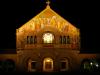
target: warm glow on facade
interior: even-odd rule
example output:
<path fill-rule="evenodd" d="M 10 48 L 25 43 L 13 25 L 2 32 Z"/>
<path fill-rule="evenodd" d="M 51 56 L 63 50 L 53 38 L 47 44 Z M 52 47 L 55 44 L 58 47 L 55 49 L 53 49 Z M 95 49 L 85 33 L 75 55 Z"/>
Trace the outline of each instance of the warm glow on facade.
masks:
<path fill-rule="evenodd" d="M 54 39 L 54 36 L 50 33 L 45 33 L 43 36 L 44 43 L 52 43 Z"/>
<path fill-rule="evenodd" d="M 49 4 L 50 4 L 49 0 L 47 3 L 47 7 L 41 12 L 19 28 L 17 29 L 16 30 L 16 53 L 12 54 L 13 53 L 7 54 L 0 54 L 0 72 L 5 72 L 12 71 L 14 72 L 15 70 L 19 72 L 21 71 L 30 72 L 44 72 L 42 71 L 51 72 L 60 72 L 60 71 L 64 72 L 77 70 L 88 71 L 86 72 L 95 70 L 93 71 L 99 70 L 100 72 L 100 66 L 99 62 L 95 61 L 95 58 L 100 56 L 100 53 L 99 55 L 95 54 L 88 54 L 80 53 L 80 29 L 77 28 L 62 17 L 50 8 Z M 90 60 L 91 59 L 92 59 L 94 60 Z"/>
<path fill-rule="evenodd" d="M 50 59 L 47 59 L 46 62 L 50 62 Z"/>
<path fill-rule="evenodd" d="M 45 58 L 43 62 L 43 71 L 44 71 L 48 72 L 53 71 L 53 60 L 50 58 Z"/>
<path fill-rule="evenodd" d="M 77 44 L 77 47 L 79 47 L 80 41 L 79 42 L 80 34 L 80 30 L 73 25 L 63 18 L 61 16 L 51 9 L 49 5 L 47 5 L 47 7 L 41 12 L 33 18 L 19 28 L 18 28 L 16 33 L 17 37 L 17 41 L 16 39 L 17 43 L 16 41 L 17 45 L 21 46 L 20 45 L 22 41 L 23 42 L 25 40 L 21 41 L 19 40 L 27 38 L 26 37 L 26 35 L 30 35 L 30 36 L 34 34 L 34 33 L 38 33 L 42 30 L 44 30 L 44 28 L 48 27 L 53 28 L 57 30 L 61 33 L 67 36 L 70 36 L 71 38 L 71 40 L 70 40 L 73 46 L 73 49 Z M 54 37 L 52 34 L 46 33 L 48 34 L 44 34 L 42 38 L 41 36 L 43 43 L 53 43 Z M 71 46 L 66 46 L 69 47 Z"/>
<path fill-rule="evenodd" d="M 21 28 L 17 29 L 21 31 L 18 33 L 21 33 L 27 30 L 39 31 L 40 30 L 46 26 L 51 26 L 58 29 L 59 31 L 64 32 L 68 34 L 75 35 L 76 33 L 76 36 L 79 32 L 76 31 L 79 30 L 66 20 L 64 19 L 55 12 L 50 8 L 49 9 L 48 7 L 39 14 L 32 19 L 27 23 L 25 23 Z"/>

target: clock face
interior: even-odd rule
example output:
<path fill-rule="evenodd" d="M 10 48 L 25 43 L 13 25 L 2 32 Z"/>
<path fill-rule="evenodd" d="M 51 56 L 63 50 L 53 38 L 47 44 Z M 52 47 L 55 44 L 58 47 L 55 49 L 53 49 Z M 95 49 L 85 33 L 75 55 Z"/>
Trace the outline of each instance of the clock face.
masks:
<path fill-rule="evenodd" d="M 43 39 L 44 43 L 52 43 L 54 39 L 54 38 L 53 34 L 49 33 L 45 33 L 43 36 Z"/>

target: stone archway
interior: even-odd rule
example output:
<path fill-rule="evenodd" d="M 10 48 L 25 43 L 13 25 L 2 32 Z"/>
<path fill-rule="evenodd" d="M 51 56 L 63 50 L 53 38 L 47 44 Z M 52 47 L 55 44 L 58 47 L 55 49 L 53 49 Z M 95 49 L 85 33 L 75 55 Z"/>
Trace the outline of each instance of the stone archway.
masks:
<path fill-rule="evenodd" d="M 60 66 L 60 71 L 68 71 L 69 69 L 69 62 L 67 58 L 64 58 L 60 60 L 60 62 L 61 66 L 60 64 L 61 68 Z"/>
<path fill-rule="evenodd" d="M 43 71 L 49 72 L 53 71 L 53 59 L 49 58 L 44 58 L 43 63 Z"/>
<path fill-rule="evenodd" d="M 37 62 L 31 59 L 29 59 L 27 64 L 28 68 L 27 66 L 28 70 L 28 72 L 35 72 L 36 70 L 36 64 Z"/>

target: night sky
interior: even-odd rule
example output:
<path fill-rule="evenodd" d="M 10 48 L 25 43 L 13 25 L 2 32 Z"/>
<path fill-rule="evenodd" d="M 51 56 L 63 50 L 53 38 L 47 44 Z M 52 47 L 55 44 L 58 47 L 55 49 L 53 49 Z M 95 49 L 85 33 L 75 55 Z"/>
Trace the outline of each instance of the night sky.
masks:
<path fill-rule="evenodd" d="M 99 27 L 100 23 L 98 23 L 99 21 L 99 2 L 96 2 L 84 0 L 83 1 L 81 0 L 51 0 L 51 4 L 50 5 L 52 9 L 64 18 L 74 25 L 78 28 L 80 29 L 81 33 L 81 51 L 84 52 L 100 52 L 99 41 L 100 43 L 99 34 L 100 31 Z M 48 0 L 2 0 L 4 1 L 0 1 L 0 48 L 1 50 L 6 49 L 15 49 L 16 47 L 16 36 L 15 38 L 16 29 L 18 28 L 29 20 L 42 11 L 46 7 L 46 3 L 44 3 Z"/>

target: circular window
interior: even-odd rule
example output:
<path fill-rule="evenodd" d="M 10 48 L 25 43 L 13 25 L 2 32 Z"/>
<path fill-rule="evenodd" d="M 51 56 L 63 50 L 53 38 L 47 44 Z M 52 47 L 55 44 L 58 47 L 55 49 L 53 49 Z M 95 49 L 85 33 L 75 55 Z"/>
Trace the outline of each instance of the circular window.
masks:
<path fill-rule="evenodd" d="M 54 37 L 54 35 L 50 33 L 45 33 L 43 36 L 43 42 L 46 43 L 53 43 Z"/>

